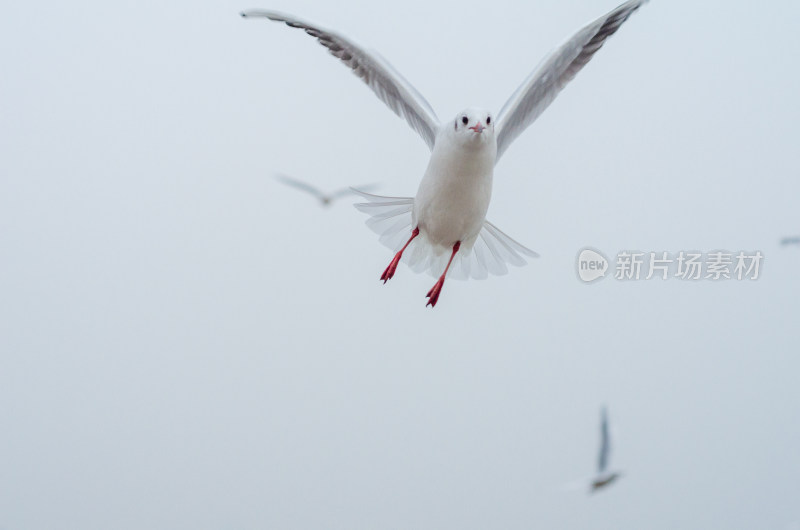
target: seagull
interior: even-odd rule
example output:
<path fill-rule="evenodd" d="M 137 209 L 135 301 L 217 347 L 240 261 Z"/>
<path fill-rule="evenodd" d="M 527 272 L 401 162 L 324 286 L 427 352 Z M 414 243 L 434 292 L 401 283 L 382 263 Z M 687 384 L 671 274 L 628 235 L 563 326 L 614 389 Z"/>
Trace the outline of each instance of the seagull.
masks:
<path fill-rule="evenodd" d="M 781 245 L 783 246 L 796 245 L 800 245 L 800 236 L 795 236 L 797 237 L 784 237 L 781 241 Z"/>
<path fill-rule="evenodd" d="M 597 473 L 590 485 L 590 494 L 609 485 L 623 475 L 618 472 L 607 471 L 610 453 L 610 439 L 607 414 L 606 407 L 601 408 L 601 441 L 598 459 L 598 468 Z"/>
<path fill-rule="evenodd" d="M 306 192 L 312 195 L 318 199 L 323 207 L 329 207 L 334 200 L 354 193 L 352 188 L 344 188 L 338 189 L 329 193 L 326 193 L 309 183 L 287 175 L 278 173 L 274 175 L 277 180 L 287 185 Z M 375 183 L 358 187 L 362 190 L 372 189 L 376 187 Z"/>
<path fill-rule="evenodd" d="M 604 43 L 646 0 L 629 0 L 610 12 L 588 24 L 550 53 L 516 90 L 497 114 L 480 107 L 468 107 L 449 120 L 442 122 L 422 95 L 383 58 L 342 35 L 287 14 L 266 10 L 251 10 L 240 13 L 245 18 L 261 17 L 303 30 L 318 41 L 362 79 L 383 102 L 418 133 L 432 152 L 415 197 L 383 197 L 356 190 L 367 202 L 354 205 L 370 216 L 366 223 L 395 254 L 380 278 L 384 283 L 393 277 L 401 259 L 415 272 L 427 272 L 438 279 L 426 296 L 428 305 L 435 307 L 447 276 L 456 279 L 486 279 L 488 274 L 501 275 L 508 271 L 506 263 L 522 267 L 526 262 L 521 255 L 536 258 L 538 254 L 517 242 L 485 219 L 491 197 L 494 167 L 513 141 L 540 116 L 564 87 L 588 62 Z"/>

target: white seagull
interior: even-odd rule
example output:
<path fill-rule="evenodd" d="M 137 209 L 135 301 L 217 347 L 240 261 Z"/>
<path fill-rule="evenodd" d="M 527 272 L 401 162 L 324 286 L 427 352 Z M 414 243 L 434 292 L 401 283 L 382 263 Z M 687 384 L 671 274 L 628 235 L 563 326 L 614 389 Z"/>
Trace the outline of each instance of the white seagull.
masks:
<path fill-rule="evenodd" d="M 348 195 L 354 194 L 353 188 L 342 188 L 329 192 L 325 192 L 313 185 L 307 182 L 284 174 L 278 173 L 273 176 L 280 182 L 286 185 L 308 193 L 315 197 L 321 204 L 324 208 L 330 206 L 333 201 Z M 358 187 L 362 190 L 371 189 L 376 188 L 376 184 L 368 184 Z"/>
<path fill-rule="evenodd" d="M 562 89 L 592 57 L 604 43 L 646 0 L 630 0 L 586 26 L 549 54 L 510 97 L 498 114 L 476 107 L 467 108 L 448 121 L 442 123 L 423 96 L 381 57 L 337 33 L 282 13 L 264 10 L 253 10 L 240 13 L 244 17 L 264 17 L 305 31 L 354 71 L 391 110 L 404 119 L 422 138 L 431 150 L 430 160 L 415 197 L 383 197 L 360 192 L 368 202 L 355 206 L 372 217 L 366 223 L 380 235 L 380 241 L 397 253 L 380 278 L 385 282 L 392 278 L 401 258 L 416 272 L 428 272 L 439 279 L 427 294 L 427 305 L 436 306 L 446 277 L 484 279 L 488 274 L 501 275 L 507 272 L 506 262 L 519 267 L 527 262 L 519 254 L 535 257 L 539 255 L 509 237 L 485 219 L 491 197 L 494 166 L 509 146 L 548 106 Z"/>
<path fill-rule="evenodd" d="M 598 459 L 598 468 L 597 473 L 591 483 L 590 493 L 609 485 L 623 475 L 619 472 L 608 471 L 608 465 L 610 458 L 611 447 L 610 438 L 606 408 L 604 406 L 601 411 L 601 438 L 600 449 Z"/>

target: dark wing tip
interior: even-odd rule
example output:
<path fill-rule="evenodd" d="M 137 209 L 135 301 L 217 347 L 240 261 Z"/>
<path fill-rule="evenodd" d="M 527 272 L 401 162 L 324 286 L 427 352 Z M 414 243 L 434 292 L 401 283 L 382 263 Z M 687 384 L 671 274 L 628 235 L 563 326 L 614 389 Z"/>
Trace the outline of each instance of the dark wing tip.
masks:
<path fill-rule="evenodd" d="M 267 18 L 271 20 L 278 21 L 285 21 L 285 19 L 279 14 L 275 12 L 256 9 L 241 11 L 240 14 L 243 18 L 249 18 L 258 17 Z"/>

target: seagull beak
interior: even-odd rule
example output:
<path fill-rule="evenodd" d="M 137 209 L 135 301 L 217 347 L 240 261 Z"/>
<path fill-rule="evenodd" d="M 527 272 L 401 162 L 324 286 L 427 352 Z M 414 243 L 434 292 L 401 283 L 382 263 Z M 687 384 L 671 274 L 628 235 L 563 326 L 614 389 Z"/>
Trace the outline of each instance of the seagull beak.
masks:
<path fill-rule="evenodd" d="M 481 123 L 480 121 L 474 126 L 469 128 L 477 133 L 481 133 L 485 128 Z"/>

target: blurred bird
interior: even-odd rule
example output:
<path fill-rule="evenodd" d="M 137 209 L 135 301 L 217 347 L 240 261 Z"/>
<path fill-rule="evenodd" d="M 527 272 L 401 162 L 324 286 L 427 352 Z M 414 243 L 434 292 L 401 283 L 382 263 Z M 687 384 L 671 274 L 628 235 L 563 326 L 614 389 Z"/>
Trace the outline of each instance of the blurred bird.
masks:
<path fill-rule="evenodd" d="M 598 459 L 598 471 L 591 483 L 590 494 L 609 485 L 623 475 L 618 472 L 607 471 L 611 449 L 608 421 L 606 407 L 601 408 L 601 438 L 600 449 Z"/>
<path fill-rule="evenodd" d="M 415 197 L 383 197 L 360 192 L 367 202 L 355 206 L 372 217 L 366 222 L 396 254 L 381 276 L 383 283 L 392 278 L 401 258 L 416 272 L 428 272 L 439 279 L 427 293 L 427 305 L 436 306 L 447 275 L 459 279 L 485 279 L 489 273 L 499 275 L 507 273 L 507 263 L 518 266 L 526 264 L 521 256 L 538 257 L 536 253 L 515 241 L 485 219 L 491 197 L 494 166 L 509 146 L 549 105 L 561 90 L 588 62 L 604 43 L 646 0 L 629 0 L 607 14 L 590 23 L 548 55 L 511 96 L 497 115 L 478 107 L 468 107 L 453 118 L 441 123 L 429 104 L 417 90 L 376 53 L 370 52 L 346 37 L 289 15 L 271 11 L 254 10 L 241 13 L 243 17 L 263 17 L 301 29 L 317 40 L 358 75 L 388 107 L 405 120 L 422 138 L 431 150 L 430 160 Z M 467 79 L 477 76 L 478 83 L 487 81 L 475 71 Z"/>
<path fill-rule="evenodd" d="M 800 245 L 800 236 L 797 236 L 793 237 L 786 237 L 781 240 L 781 245 L 785 246 L 794 245 Z"/>
<path fill-rule="evenodd" d="M 354 194 L 353 188 L 343 188 L 327 193 L 307 182 L 280 173 L 275 175 L 276 179 L 284 184 L 306 192 L 312 195 L 318 199 L 323 207 L 328 207 L 335 200 L 345 196 Z M 364 190 L 377 188 L 377 184 L 368 184 L 359 187 L 359 189 Z"/>

